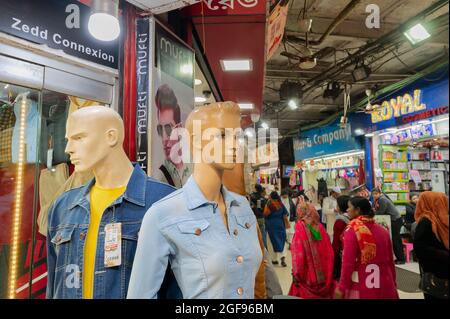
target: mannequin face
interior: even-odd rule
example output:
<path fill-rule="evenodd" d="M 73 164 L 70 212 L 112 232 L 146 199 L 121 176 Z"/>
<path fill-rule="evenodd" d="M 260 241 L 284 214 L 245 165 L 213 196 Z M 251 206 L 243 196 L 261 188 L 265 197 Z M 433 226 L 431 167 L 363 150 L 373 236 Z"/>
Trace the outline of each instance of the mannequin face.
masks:
<path fill-rule="evenodd" d="M 67 143 L 65 152 L 69 154 L 71 162 L 75 167 L 75 171 L 80 172 L 91 171 L 103 163 L 107 157 L 111 155 L 117 147 L 122 147 L 120 141 L 120 118 L 116 118 L 113 110 L 101 107 L 88 107 L 79 110 L 71 114 L 68 119 L 66 127 L 66 135 Z"/>
<path fill-rule="evenodd" d="M 235 167 L 237 157 L 239 138 L 237 129 L 240 129 L 240 113 L 224 108 L 217 108 L 208 106 L 200 110 L 195 111 L 195 121 L 201 121 L 201 132 L 203 136 L 200 143 L 194 137 L 192 148 L 194 152 L 198 152 L 202 154 L 202 163 L 206 163 L 218 170 L 230 170 Z M 213 144 L 220 146 L 215 149 L 211 147 Z M 197 134 L 194 129 L 193 135 Z M 216 153 L 216 149 L 218 152 L 220 148 L 220 153 Z M 223 102 L 226 103 L 233 103 L 231 102 Z"/>

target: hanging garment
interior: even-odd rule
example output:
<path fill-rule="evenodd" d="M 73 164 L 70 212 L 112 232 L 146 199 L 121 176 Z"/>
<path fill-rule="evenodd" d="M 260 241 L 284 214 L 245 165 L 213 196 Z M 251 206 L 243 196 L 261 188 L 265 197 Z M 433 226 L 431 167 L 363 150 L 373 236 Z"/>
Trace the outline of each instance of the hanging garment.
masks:
<path fill-rule="evenodd" d="M 12 140 L 13 130 L 16 120 L 14 112 L 13 106 L 6 104 L 0 104 L 0 163 L 8 163 L 12 161 Z"/>
<path fill-rule="evenodd" d="M 359 185 L 361 185 L 365 184 L 365 174 L 363 160 L 361 159 L 359 159 L 359 174 L 358 179 Z"/>
<path fill-rule="evenodd" d="M 324 194 L 327 198 L 328 194 L 328 189 L 326 181 L 322 178 L 321 178 L 319 179 L 318 180 L 318 194 Z"/>
<path fill-rule="evenodd" d="M 291 187 L 295 187 L 297 184 L 297 173 L 294 169 L 290 174 L 289 179 L 289 184 Z"/>

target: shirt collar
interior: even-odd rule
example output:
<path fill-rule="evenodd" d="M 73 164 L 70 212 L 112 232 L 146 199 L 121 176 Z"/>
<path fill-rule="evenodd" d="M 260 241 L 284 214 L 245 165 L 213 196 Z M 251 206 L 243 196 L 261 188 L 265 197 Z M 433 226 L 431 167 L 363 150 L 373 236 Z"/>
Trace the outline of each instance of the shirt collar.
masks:
<path fill-rule="evenodd" d="M 115 203 L 122 203 L 122 198 L 130 202 L 143 207 L 145 206 L 145 199 L 147 176 L 141 168 L 139 164 L 135 163 L 133 171 L 125 191 L 122 196 L 117 199 Z M 69 206 L 69 209 L 73 209 L 77 205 L 85 207 L 87 206 L 84 204 L 89 204 L 89 194 L 91 189 L 95 183 L 95 178 L 93 178 L 84 186 L 80 190 L 80 191 Z"/>
<path fill-rule="evenodd" d="M 187 205 L 188 210 L 193 210 L 201 206 L 208 204 L 217 205 L 215 202 L 210 201 L 205 198 L 192 174 L 188 179 L 186 183 L 183 187 L 183 191 Z M 228 191 L 225 186 L 222 185 L 222 193 L 227 207 L 230 207 L 234 205 L 239 205 L 238 201 L 232 192 Z"/>

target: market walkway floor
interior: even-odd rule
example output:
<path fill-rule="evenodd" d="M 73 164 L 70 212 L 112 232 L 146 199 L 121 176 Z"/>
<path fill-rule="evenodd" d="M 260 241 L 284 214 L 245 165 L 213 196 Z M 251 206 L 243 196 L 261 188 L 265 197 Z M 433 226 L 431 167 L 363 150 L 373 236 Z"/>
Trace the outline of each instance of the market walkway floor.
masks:
<path fill-rule="evenodd" d="M 413 262 L 402 265 L 396 266 L 397 274 L 397 282 L 400 299 L 423 299 L 423 295 L 418 289 L 418 282 L 420 278 L 419 272 L 419 268 L 418 263 Z M 287 295 L 289 289 L 292 282 L 292 278 L 291 274 L 292 264 L 291 254 L 289 249 L 286 254 L 286 259 L 287 267 L 275 266 L 275 270 L 278 276 L 284 295 Z"/>

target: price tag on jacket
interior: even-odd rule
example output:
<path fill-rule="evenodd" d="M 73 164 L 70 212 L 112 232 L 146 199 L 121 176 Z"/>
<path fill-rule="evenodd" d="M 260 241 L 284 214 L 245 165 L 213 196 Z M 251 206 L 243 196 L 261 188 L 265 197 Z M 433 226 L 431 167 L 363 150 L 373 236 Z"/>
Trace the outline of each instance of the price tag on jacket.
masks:
<path fill-rule="evenodd" d="M 105 267 L 110 268 L 108 267 L 113 267 L 121 265 L 121 223 L 112 223 L 106 225 L 105 228 L 104 263 Z"/>

